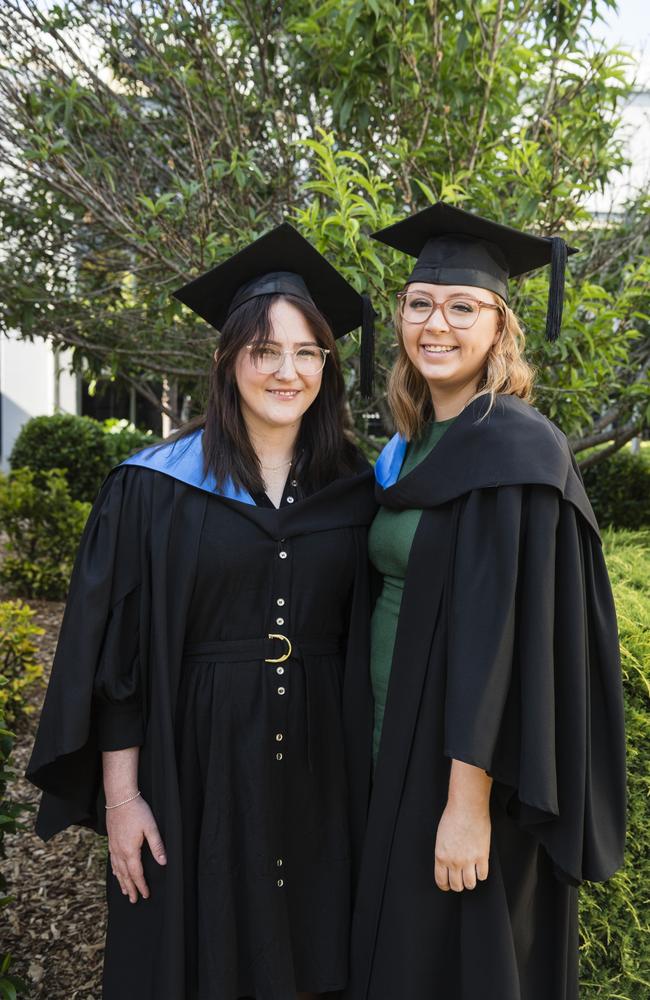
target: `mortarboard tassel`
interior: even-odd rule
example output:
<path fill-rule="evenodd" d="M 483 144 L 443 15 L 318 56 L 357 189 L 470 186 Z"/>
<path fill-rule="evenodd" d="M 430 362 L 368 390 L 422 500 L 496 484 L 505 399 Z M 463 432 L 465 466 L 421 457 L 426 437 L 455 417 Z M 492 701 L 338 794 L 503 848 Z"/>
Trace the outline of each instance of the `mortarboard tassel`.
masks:
<path fill-rule="evenodd" d="M 374 361 L 374 337 L 375 333 L 374 320 L 376 314 L 368 295 L 362 293 L 362 322 L 360 356 L 360 392 L 363 398 L 367 399 L 371 397 L 373 389 Z"/>
<path fill-rule="evenodd" d="M 551 270 L 547 311 L 546 334 L 546 339 L 551 342 L 556 341 L 560 333 L 563 309 L 566 263 L 568 254 L 566 242 L 561 237 L 551 237 Z"/>

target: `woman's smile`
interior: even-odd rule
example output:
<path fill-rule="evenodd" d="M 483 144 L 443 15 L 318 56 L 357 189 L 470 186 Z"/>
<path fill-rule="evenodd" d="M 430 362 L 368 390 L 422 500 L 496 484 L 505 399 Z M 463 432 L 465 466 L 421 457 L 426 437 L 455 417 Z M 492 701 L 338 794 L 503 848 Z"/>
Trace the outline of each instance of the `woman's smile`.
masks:
<path fill-rule="evenodd" d="M 427 344 L 421 344 L 420 348 L 427 356 L 444 355 L 448 354 L 459 349 L 457 346 L 449 345 Z"/>
<path fill-rule="evenodd" d="M 279 400 L 294 400 L 301 390 L 297 389 L 287 389 L 271 388 L 266 390 L 269 393 Z"/>

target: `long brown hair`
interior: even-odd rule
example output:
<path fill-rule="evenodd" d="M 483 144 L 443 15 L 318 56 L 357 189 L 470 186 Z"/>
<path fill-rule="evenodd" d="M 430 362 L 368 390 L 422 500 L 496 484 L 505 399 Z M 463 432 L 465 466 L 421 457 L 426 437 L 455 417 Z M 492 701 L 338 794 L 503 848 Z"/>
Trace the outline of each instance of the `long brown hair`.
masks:
<path fill-rule="evenodd" d="M 238 307 L 224 323 L 210 373 L 206 412 L 182 428 L 173 438 L 178 439 L 200 428 L 204 429 L 203 446 L 206 470 L 213 473 L 218 486 L 223 487 L 229 481 L 250 493 L 263 492 L 265 488 L 258 457 L 251 443 L 241 411 L 240 398 L 235 375 L 236 362 L 241 350 L 250 344 L 272 339 L 271 306 L 282 297 L 301 311 L 319 345 L 329 351 L 319 393 L 302 418 L 297 442 L 296 461 L 293 470 L 305 492 L 314 492 L 339 477 L 352 474 L 357 464 L 357 452 L 349 436 L 344 384 L 335 340 L 328 323 L 315 305 L 289 294 L 270 294 L 256 297 Z"/>
<path fill-rule="evenodd" d="M 533 395 L 534 370 L 523 356 L 525 336 L 514 313 L 499 296 L 495 294 L 495 301 L 499 308 L 500 323 L 499 336 L 488 352 L 484 370 L 478 384 L 477 391 L 469 402 L 486 395 L 490 397 L 490 403 L 481 419 L 493 408 L 497 394 L 512 394 L 530 403 Z M 409 441 L 418 437 L 427 421 L 434 417 L 432 400 L 427 382 L 408 357 L 404 346 L 399 309 L 394 318 L 399 353 L 389 379 L 387 393 L 388 401 L 398 432 Z"/>

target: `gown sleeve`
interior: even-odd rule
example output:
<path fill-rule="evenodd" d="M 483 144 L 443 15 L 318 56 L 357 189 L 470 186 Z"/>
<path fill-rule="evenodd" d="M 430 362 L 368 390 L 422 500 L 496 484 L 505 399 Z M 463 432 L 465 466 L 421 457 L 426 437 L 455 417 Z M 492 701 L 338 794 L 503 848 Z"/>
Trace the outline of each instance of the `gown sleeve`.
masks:
<path fill-rule="evenodd" d="M 100 751 L 112 751 L 142 745 L 144 737 L 139 657 L 141 586 L 137 584 L 111 608 L 94 685 L 93 706 L 97 729 L 97 746 Z"/>
<path fill-rule="evenodd" d="M 105 832 L 101 780 L 101 751 L 142 744 L 146 719 L 141 681 L 148 616 L 147 550 L 149 534 L 148 495 L 152 472 L 122 467 L 109 475 L 91 512 L 77 554 L 60 635 L 34 745 L 26 777 L 43 790 L 35 831 L 45 839 L 74 822 Z"/>
<path fill-rule="evenodd" d="M 608 878 L 621 864 L 625 831 L 625 755 L 621 674 L 615 609 L 599 539 L 577 510 L 552 488 L 543 486 L 511 486 L 477 490 L 465 497 L 459 516 L 448 608 L 447 682 L 445 712 L 445 751 L 448 756 L 483 768 L 496 780 L 495 790 L 517 823 L 537 838 L 552 859 L 558 877 L 572 884 Z"/>

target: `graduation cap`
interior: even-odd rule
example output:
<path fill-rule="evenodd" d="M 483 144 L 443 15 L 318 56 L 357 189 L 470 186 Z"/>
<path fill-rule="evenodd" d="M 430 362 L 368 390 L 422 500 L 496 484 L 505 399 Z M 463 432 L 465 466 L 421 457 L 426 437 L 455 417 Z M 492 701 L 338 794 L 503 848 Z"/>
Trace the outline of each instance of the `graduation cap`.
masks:
<path fill-rule="evenodd" d="M 487 288 L 508 302 L 508 280 L 550 263 L 551 269 L 547 315 L 546 336 L 549 341 L 556 340 L 560 331 L 563 305 L 566 256 L 578 252 L 561 238 L 532 236 L 439 201 L 423 210 L 372 235 L 374 239 L 416 258 L 417 262 L 408 279 L 408 283 L 419 281 L 437 284 L 464 285 Z"/>
<path fill-rule="evenodd" d="M 173 296 L 186 305 L 218 330 L 235 310 L 255 297 L 271 294 L 286 294 L 314 304 L 327 319 L 336 339 L 358 327 L 362 327 L 361 352 L 361 393 L 369 397 L 372 387 L 374 311 L 368 297 L 359 293 L 294 227 L 285 222 L 256 240 L 228 259 L 174 292 Z"/>

